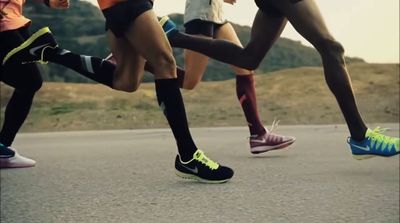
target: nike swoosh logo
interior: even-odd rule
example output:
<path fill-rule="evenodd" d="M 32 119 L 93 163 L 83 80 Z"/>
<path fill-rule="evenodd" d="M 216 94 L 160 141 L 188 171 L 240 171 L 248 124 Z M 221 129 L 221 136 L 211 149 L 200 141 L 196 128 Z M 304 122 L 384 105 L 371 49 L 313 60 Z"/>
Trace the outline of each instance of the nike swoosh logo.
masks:
<path fill-rule="evenodd" d="M 43 48 L 51 44 L 47 43 L 36 47 L 31 48 L 29 51 L 30 54 L 34 56 L 37 56 L 35 52 L 36 51 L 41 48 Z"/>
<path fill-rule="evenodd" d="M 254 139 L 250 141 L 253 141 L 251 142 L 261 143 L 265 143 L 268 141 L 264 138 L 261 140 Z"/>
<path fill-rule="evenodd" d="M 198 174 L 198 170 L 197 165 L 194 169 L 184 166 L 186 165 L 184 165 L 180 163 L 179 163 L 181 167 L 182 167 L 195 174 Z"/>
<path fill-rule="evenodd" d="M 353 146 L 362 150 L 367 151 L 369 152 L 370 150 L 369 146 L 364 147 L 355 145 L 353 145 Z"/>

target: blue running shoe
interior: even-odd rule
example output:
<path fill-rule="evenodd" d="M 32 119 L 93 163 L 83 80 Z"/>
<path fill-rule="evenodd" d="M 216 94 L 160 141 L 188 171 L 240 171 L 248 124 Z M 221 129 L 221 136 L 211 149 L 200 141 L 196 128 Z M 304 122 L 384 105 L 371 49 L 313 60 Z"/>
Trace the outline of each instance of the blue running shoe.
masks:
<path fill-rule="evenodd" d="M 177 28 L 175 23 L 171 20 L 170 20 L 168 16 L 165 16 L 161 18 L 159 22 L 164 31 L 164 32 L 168 38 L 172 36 L 174 34 L 178 32 L 179 32 Z"/>
<path fill-rule="evenodd" d="M 388 157 L 396 155 L 400 153 L 399 143 L 400 139 L 395 137 L 386 136 L 382 134 L 383 130 L 378 127 L 373 130 L 368 129 L 366 133 L 364 141 L 358 141 L 354 140 L 349 137 L 348 142 L 352 151 L 353 157 L 358 160 L 361 160 L 371 158 L 375 156 Z"/>

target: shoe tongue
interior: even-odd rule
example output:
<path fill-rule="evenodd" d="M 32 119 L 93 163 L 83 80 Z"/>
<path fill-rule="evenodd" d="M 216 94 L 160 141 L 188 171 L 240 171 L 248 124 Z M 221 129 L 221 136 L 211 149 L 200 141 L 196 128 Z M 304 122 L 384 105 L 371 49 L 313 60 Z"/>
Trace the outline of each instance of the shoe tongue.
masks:
<path fill-rule="evenodd" d="M 372 137 L 370 136 L 374 135 L 375 132 L 370 129 L 367 129 L 365 136 L 368 137 Z"/>
<path fill-rule="evenodd" d="M 197 150 L 193 155 L 193 157 L 197 159 L 201 159 L 203 155 L 203 152 L 201 150 Z"/>

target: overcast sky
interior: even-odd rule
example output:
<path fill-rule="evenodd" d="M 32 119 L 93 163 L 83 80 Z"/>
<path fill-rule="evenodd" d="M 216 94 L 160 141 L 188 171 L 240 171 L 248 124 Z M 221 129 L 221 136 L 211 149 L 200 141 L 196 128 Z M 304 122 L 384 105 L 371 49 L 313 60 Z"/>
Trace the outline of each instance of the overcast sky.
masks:
<path fill-rule="evenodd" d="M 356 56 L 364 58 L 367 62 L 386 63 L 399 63 L 399 0 L 316 0 L 323 14 L 328 27 L 335 37 L 338 40 L 344 45 L 348 56 Z M 251 26 L 257 8 L 252 0 L 237 0 L 237 4 L 233 6 L 226 4 L 225 11 L 227 18 L 234 23 Z M 172 13 L 184 13 L 185 0 L 155 0 L 155 10 L 158 15 L 164 15 Z M 306 45 L 310 44 L 295 32 L 291 26 L 287 26 L 282 36 L 295 40 L 299 40 Z M 97 5 L 97 0 L 88 0 Z"/>

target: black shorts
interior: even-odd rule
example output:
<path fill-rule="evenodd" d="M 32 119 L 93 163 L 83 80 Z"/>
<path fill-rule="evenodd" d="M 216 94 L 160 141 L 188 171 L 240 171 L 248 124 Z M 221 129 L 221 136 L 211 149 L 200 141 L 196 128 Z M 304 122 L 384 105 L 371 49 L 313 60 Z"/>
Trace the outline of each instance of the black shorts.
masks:
<path fill-rule="evenodd" d="M 216 33 L 219 28 L 225 24 L 219 24 L 212 22 L 204 20 L 198 19 L 194 19 L 184 24 L 186 33 L 192 35 L 199 35 L 199 34 L 210 37 L 214 38 Z"/>
<path fill-rule="evenodd" d="M 106 20 L 106 30 L 110 29 L 114 34 L 118 38 L 122 37 L 132 22 L 139 16 L 143 13 L 153 8 L 153 2 L 149 0 L 128 0 L 123 2 L 119 3 L 109 8 L 102 10 L 104 16 Z"/>
<path fill-rule="evenodd" d="M 284 16 L 282 12 L 266 0 L 255 0 L 255 2 L 259 9 L 263 12 L 269 15 L 276 17 L 280 17 Z M 303 0 L 289 0 L 290 2 L 290 3 L 294 4 Z"/>

